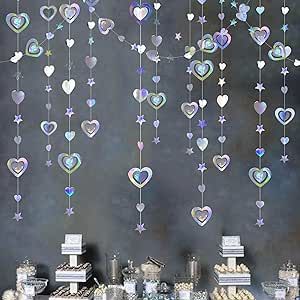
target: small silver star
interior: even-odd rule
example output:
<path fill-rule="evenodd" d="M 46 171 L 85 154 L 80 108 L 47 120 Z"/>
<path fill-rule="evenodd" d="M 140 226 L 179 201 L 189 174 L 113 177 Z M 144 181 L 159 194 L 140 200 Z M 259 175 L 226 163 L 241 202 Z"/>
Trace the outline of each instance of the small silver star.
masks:
<path fill-rule="evenodd" d="M 261 93 L 264 89 L 265 91 L 265 86 L 264 88 L 263 83 L 257 83 L 256 87 L 254 88 L 257 90 Z"/>
<path fill-rule="evenodd" d="M 94 44 L 94 40 L 93 37 L 90 37 L 88 41 L 89 46 L 90 45 L 93 45 Z"/>
<path fill-rule="evenodd" d="M 182 39 L 181 33 L 179 32 L 180 33 L 175 33 L 175 39 L 179 41 Z"/>
<path fill-rule="evenodd" d="M 74 214 L 74 208 L 72 207 L 68 208 L 67 207 L 65 214 L 69 216 L 69 217 Z"/>
<path fill-rule="evenodd" d="M 223 86 L 224 85 L 226 84 L 225 78 L 219 78 L 218 86 L 219 84 L 222 88 Z"/>
<path fill-rule="evenodd" d="M 139 232 L 140 234 L 144 231 L 146 230 L 145 227 L 144 223 L 142 224 L 137 224 L 137 226 L 135 230 Z"/>
<path fill-rule="evenodd" d="M 280 161 L 284 163 L 284 164 L 289 161 L 288 156 L 289 155 L 282 155 Z"/>
<path fill-rule="evenodd" d="M 189 155 L 189 156 L 193 154 L 194 154 L 193 148 L 187 148 L 186 152 L 185 153 Z"/>
<path fill-rule="evenodd" d="M 18 124 L 19 125 L 23 120 L 21 115 L 15 115 L 14 122 Z"/>
<path fill-rule="evenodd" d="M 139 123 L 141 125 L 147 121 L 144 119 L 144 115 L 137 115 L 137 119 L 136 123 Z"/>
<path fill-rule="evenodd" d="M 201 24 L 203 24 L 207 23 L 206 17 L 204 16 L 199 16 L 199 18 L 197 22 Z"/>
<path fill-rule="evenodd" d="M 160 137 L 154 137 L 153 141 L 151 141 L 157 145 L 159 142 L 160 144 Z"/>
<path fill-rule="evenodd" d="M 260 229 L 260 227 L 264 226 L 264 220 L 262 217 L 261 219 L 257 219 L 257 221 L 255 225 L 257 225 Z"/>
<path fill-rule="evenodd" d="M 69 117 L 70 118 L 73 114 L 74 116 L 73 108 L 67 108 L 66 111 L 65 115 Z"/>
<path fill-rule="evenodd" d="M 190 66 L 188 66 L 186 72 L 186 73 L 191 74 L 192 74 L 192 70 L 191 70 Z"/>
<path fill-rule="evenodd" d="M 15 213 L 13 219 L 17 221 L 18 222 L 23 219 L 21 211 L 20 213 Z"/>
<path fill-rule="evenodd" d="M 285 75 L 289 74 L 288 68 L 287 67 L 283 67 L 281 73 L 282 75 L 287 76 Z"/>
<path fill-rule="evenodd" d="M 134 44 L 131 45 L 131 50 L 136 51 L 137 50 L 137 46 L 135 42 Z"/>
<path fill-rule="evenodd" d="M 50 91 L 51 93 L 52 89 L 51 85 L 47 85 L 45 88 L 45 91 L 49 93 Z"/>
<path fill-rule="evenodd" d="M 218 122 L 220 122 L 222 124 L 226 122 L 226 120 L 224 116 L 219 116 L 219 118 Z"/>
<path fill-rule="evenodd" d="M 257 132 L 259 132 L 259 134 L 262 134 L 262 132 L 265 132 L 264 126 L 262 125 L 257 125 L 256 133 Z"/>
<path fill-rule="evenodd" d="M 95 83 L 94 78 L 89 78 L 87 84 L 88 85 L 91 87 L 94 85 L 95 85 Z"/>
<path fill-rule="evenodd" d="M 200 163 L 198 169 L 198 171 L 202 171 L 200 172 L 205 173 L 203 172 L 207 170 L 206 165 L 205 163 Z"/>

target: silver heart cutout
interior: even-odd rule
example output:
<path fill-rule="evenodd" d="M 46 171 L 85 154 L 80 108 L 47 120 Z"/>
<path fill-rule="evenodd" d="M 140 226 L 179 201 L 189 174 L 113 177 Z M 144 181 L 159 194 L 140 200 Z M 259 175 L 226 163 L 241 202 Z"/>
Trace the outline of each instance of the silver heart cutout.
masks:
<path fill-rule="evenodd" d="M 100 124 L 97 120 L 93 120 L 89 121 L 90 120 L 86 120 L 81 123 L 81 127 L 83 131 L 89 138 L 93 138 L 96 135 L 100 128 Z"/>

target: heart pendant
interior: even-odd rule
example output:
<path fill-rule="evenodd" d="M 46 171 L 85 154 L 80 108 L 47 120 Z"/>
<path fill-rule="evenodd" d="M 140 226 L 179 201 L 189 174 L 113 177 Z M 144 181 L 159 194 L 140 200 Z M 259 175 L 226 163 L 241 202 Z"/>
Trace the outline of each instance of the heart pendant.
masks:
<path fill-rule="evenodd" d="M 208 60 L 206 60 L 202 62 L 198 60 L 191 61 L 190 68 L 194 76 L 200 80 L 203 81 L 209 77 L 212 73 L 214 68 L 212 61 Z"/>
<path fill-rule="evenodd" d="M 181 109 L 184 114 L 188 119 L 192 119 L 196 114 L 199 108 L 197 103 L 196 102 L 192 102 L 190 103 L 186 102 L 181 105 Z"/>
<path fill-rule="evenodd" d="M 76 83 L 74 79 L 69 79 L 71 80 L 67 80 L 63 81 L 62 86 L 63 91 L 68 95 L 70 95 L 73 91 L 75 89 Z"/>
<path fill-rule="evenodd" d="M 97 62 L 97 58 L 94 56 L 86 56 L 85 59 L 86 66 L 90 69 L 92 69 L 96 66 Z"/>
<path fill-rule="evenodd" d="M 65 190 L 65 192 L 68 197 L 72 197 L 75 193 L 75 188 L 73 187 L 66 187 Z"/>
<path fill-rule="evenodd" d="M 30 22 L 30 18 L 28 14 L 24 13 L 17 14 L 13 13 L 9 13 L 6 17 L 6 22 L 10 29 L 14 31 L 16 33 L 20 33 L 25 30 L 28 26 Z"/>
<path fill-rule="evenodd" d="M 271 50 L 269 50 L 268 55 L 271 60 L 276 61 L 280 61 L 285 59 L 289 57 L 292 51 L 291 47 L 287 46 L 284 46 L 283 43 L 279 42 L 275 42 Z"/>
<path fill-rule="evenodd" d="M 250 35 L 255 42 L 259 45 L 262 46 L 268 39 L 270 35 L 270 29 L 266 26 L 264 26 L 260 28 L 259 27 L 255 27 L 250 31 Z"/>
<path fill-rule="evenodd" d="M 78 153 L 74 153 L 70 155 L 66 153 L 60 153 L 58 157 L 58 163 L 59 165 L 66 173 L 71 174 L 75 172 L 80 166 L 82 162 L 81 161 L 81 157 Z"/>
<path fill-rule="evenodd" d="M 89 121 L 90 120 L 86 120 L 81 123 L 81 127 L 83 131 L 89 138 L 93 138 L 97 133 L 100 128 L 100 124 L 97 120 L 93 120 Z"/>
<path fill-rule="evenodd" d="M 222 172 L 229 166 L 230 162 L 230 157 L 227 155 L 217 155 L 213 157 L 213 162 L 215 166 L 218 170 Z"/>
<path fill-rule="evenodd" d="M 41 56 L 44 51 L 44 49 L 40 46 L 38 42 L 35 38 L 31 38 L 27 43 L 26 45 L 25 52 L 26 55 L 32 57 L 36 58 Z"/>
<path fill-rule="evenodd" d="M 267 107 L 267 106 L 266 102 L 255 101 L 254 104 L 254 108 L 257 114 L 261 115 L 266 111 Z"/>
<path fill-rule="evenodd" d="M 213 35 L 213 39 L 220 49 L 224 49 L 228 47 L 231 42 L 231 36 L 226 28 L 222 28 L 220 32 L 217 32 Z"/>
<path fill-rule="evenodd" d="M 202 208 L 200 207 L 194 207 L 191 212 L 191 214 L 195 222 L 202 227 L 206 225 L 208 223 L 212 216 L 212 210 L 210 207 L 206 206 Z"/>
<path fill-rule="evenodd" d="M 261 188 L 267 184 L 271 179 L 272 178 L 272 174 L 270 169 L 265 167 L 261 169 L 255 167 L 250 169 L 248 175 L 252 182 L 257 186 Z"/>
<path fill-rule="evenodd" d="M 25 98 L 25 93 L 23 91 L 19 91 L 13 90 L 11 93 L 12 100 L 18 105 L 22 103 Z"/>
<path fill-rule="evenodd" d="M 98 27 L 101 34 L 106 35 L 114 28 L 115 24 L 113 20 L 105 18 L 99 18 L 98 23 Z"/>
<path fill-rule="evenodd" d="M 40 9 L 40 14 L 43 19 L 48 22 L 51 22 L 49 21 L 53 20 L 57 13 L 57 8 L 53 5 L 49 6 L 42 6 Z"/>
<path fill-rule="evenodd" d="M 137 168 L 133 168 L 128 172 L 128 176 L 130 180 L 136 187 L 141 189 L 142 188 L 151 180 L 153 174 L 152 170 L 148 167 L 145 167 L 141 169 Z"/>
<path fill-rule="evenodd" d="M 49 136 L 51 135 L 56 131 L 57 127 L 57 123 L 54 121 L 49 122 L 47 121 L 42 121 L 40 125 L 42 131 L 45 135 Z"/>
<path fill-rule="evenodd" d="M 205 34 L 202 39 L 197 42 L 198 45 L 201 51 L 208 53 L 213 53 L 217 51 L 218 47 L 217 43 L 216 42 L 215 43 L 211 34 Z"/>
<path fill-rule="evenodd" d="M 136 21 L 140 24 L 148 19 L 151 15 L 153 11 L 153 8 L 151 4 L 147 2 L 143 2 L 133 1 L 130 6 L 129 9 L 130 15 L 136 18 Z"/>
<path fill-rule="evenodd" d="M 70 5 L 68 4 L 62 4 L 59 9 L 59 11 L 61 15 L 66 22 L 70 24 L 74 22 L 79 15 L 80 11 L 80 7 L 78 4 L 74 3 Z"/>
<path fill-rule="evenodd" d="M 10 171 L 14 176 L 18 178 L 22 176 L 26 170 L 28 166 L 28 162 L 26 158 L 22 158 L 16 159 L 17 158 L 12 158 L 7 161 L 7 166 Z"/>
<path fill-rule="evenodd" d="M 159 94 L 153 93 L 149 93 L 147 97 L 148 103 L 156 110 L 160 109 L 166 102 L 167 100 L 166 95 L 163 93 L 157 93 Z"/>
<path fill-rule="evenodd" d="M 285 108 L 287 109 L 281 108 L 277 108 L 275 111 L 275 116 L 278 121 L 284 126 L 288 125 L 294 118 L 295 116 L 295 110 L 292 108 Z"/>
<path fill-rule="evenodd" d="M 197 141 L 197 145 L 202 152 L 205 151 L 206 147 L 207 149 L 208 143 L 208 139 L 206 138 L 198 138 Z"/>
<path fill-rule="evenodd" d="M 141 103 L 145 100 L 147 99 L 148 94 L 148 90 L 146 89 L 135 89 L 133 93 L 133 95 L 136 101 L 139 101 L 137 102 Z"/>

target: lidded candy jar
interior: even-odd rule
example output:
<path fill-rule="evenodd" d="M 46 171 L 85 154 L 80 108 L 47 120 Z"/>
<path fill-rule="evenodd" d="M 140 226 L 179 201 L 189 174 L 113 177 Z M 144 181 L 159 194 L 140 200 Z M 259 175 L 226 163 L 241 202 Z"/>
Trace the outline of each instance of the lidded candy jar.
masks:
<path fill-rule="evenodd" d="M 298 285 L 299 279 L 299 273 L 296 268 L 296 266 L 292 264 L 290 260 L 285 264 L 283 264 L 279 271 L 279 280 L 284 281 L 288 284 L 289 287 L 289 291 L 287 295 L 287 299 L 292 299 L 294 300 L 298 295 L 299 297 L 299 283 Z"/>
<path fill-rule="evenodd" d="M 186 274 L 187 278 L 189 278 L 194 281 L 195 285 L 197 285 L 201 277 L 201 269 L 200 258 L 197 256 L 193 254 L 189 254 L 191 255 L 188 255 L 186 267 Z"/>
<path fill-rule="evenodd" d="M 22 287 L 21 286 L 21 282 L 25 280 L 30 279 L 35 277 L 37 273 L 37 269 L 36 265 L 32 263 L 32 261 L 26 259 L 17 267 L 16 272 L 16 288 L 18 292 L 21 292 Z"/>
<path fill-rule="evenodd" d="M 122 270 L 122 274 L 124 278 L 124 287 L 125 295 L 126 299 L 131 300 L 135 299 L 138 297 L 137 292 L 137 282 L 139 275 L 139 269 L 134 267 L 133 265 L 133 261 L 129 260 L 128 261 L 128 266 Z"/>

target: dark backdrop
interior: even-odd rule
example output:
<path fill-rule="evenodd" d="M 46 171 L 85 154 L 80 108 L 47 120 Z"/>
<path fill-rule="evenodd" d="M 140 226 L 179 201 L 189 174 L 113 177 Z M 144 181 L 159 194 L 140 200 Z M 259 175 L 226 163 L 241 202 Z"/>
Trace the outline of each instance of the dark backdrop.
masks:
<path fill-rule="evenodd" d="M 299 117 L 286 129 L 291 141 L 287 148 L 291 161 L 285 166 L 279 161 L 282 150 L 279 139 L 282 135 L 282 128 L 273 116 L 275 108 L 282 105 L 280 64 L 267 60 L 267 48 L 263 46 L 263 58 L 268 62 L 262 74 L 267 91 L 263 95 L 269 106 L 262 119 L 267 130 L 262 139 L 267 152 L 262 162 L 273 170 L 273 179 L 263 190 L 265 227 L 259 229 L 254 226 L 257 214 L 257 190 L 247 177 L 248 169 L 258 163 L 254 152 L 257 144 L 256 124 L 258 118 L 252 107 L 258 95 L 254 88 L 257 81 L 257 47 L 249 36 L 244 22 L 231 30 L 233 42 L 225 52 L 225 60 L 228 65 L 225 74 L 228 83 L 225 88 L 231 99 L 225 110 L 227 122 L 225 128 L 228 139 L 224 150 L 231 155 L 232 162 L 227 171 L 221 174 L 212 164 L 211 159 L 220 149 L 216 140 L 219 134 L 217 119 L 219 111 L 215 100 L 219 90 L 216 84 L 219 71 L 215 72 L 205 84 L 205 96 L 209 103 L 205 111 L 208 126 L 205 133 L 211 142 L 204 156 L 209 168 L 206 174 L 206 202 L 214 209 L 214 217 L 204 229 L 196 225 L 190 216 L 190 209 L 199 203 L 198 185 L 200 176 L 196 170 L 200 152 L 191 157 L 185 156 L 187 120 L 180 111 L 180 104 L 186 100 L 187 62 L 182 59 L 172 63 L 163 62 L 159 65 L 161 80 L 160 89 L 168 95 L 168 103 L 159 113 L 161 124 L 159 132 L 162 142 L 157 146 L 152 143 L 153 131 L 150 120 L 154 117 L 154 111 L 144 104 L 146 117 L 149 121 L 144 127 L 144 164 L 152 167 L 155 177 L 144 190 L 144 202 L 148 205 L 143 215 L 148 230 L 141 236 L 133 231 L 138 217 L 135 208 L 139 192 L 128 182 L 127 171 L 138 162 L 136 147 L 138 128 L 135 122 L 139 104 L 131 97 L 133 89 L 138 88 L 137 68 L 138 56 L 112 34 L 106 38 L 95 31 L 95 50 L 99 61 L 95 73 L 97 104 L 94 111 L 103 128 L 93 140 L 89 140 L 80 130 L 80 122 L 89 116 L 85 102 L 88 96 L 87 78 L 89 74 L 83 60 L 88 53 L 87 9 L 81 4 L 83 10 L 71 29 L 76 43 L 72 49 L 73 75 L 77 81 L 77 87 L 72 96 L 74 109 L 77 114 L 71 120 L 77 134 L 71 148 L 82 155 L 83 165 L 72 177 L 77 190 L 73 200 L 76 214 L 70 218 L 64 217 L 66 176 L 56 163 L 49 170 L 43 165 L 47 154 L 43 151 L 46 140 L 39 128 L 40 121 L 46 119 L 46 94 L 44 90 L 46 79 L 42 72 L 47 57 L 36 59 L 24 58 L 21 62 L 22 80 L 21 87 L 26 93 L 26 98 L 21 107 L 24 121 L 21 125 L 22 142 L 21 153 L 30 161 L 30 166 L 21 180 L 22 202 L 24 221 L 17 223 L 11 219 L 16 205 L 13 199 L 16 179 L 7 171 L 6 160 L 15 155 L 13 116 L 16 108 L 9 95 L 15 87 L 15 64 L 1 64 L 0 91 L 1 98 L 0 183 L 1 197 L 0 223 L 1 229 L 0 290 L 14 286 L 16 265 L 27 256 L 40 265 L 40 275 L 50 277 L 50 290 L 56 287 L 54 272 L 57 265 L 67 259 L 60 254 L 60 245 L 66 233 L 83 233 L 89 247 L 86 259 L 93 263 L 95 274 L 101 278 L 105 270 L 105 252 L 119 248 L 124 262 L 131 257 L 139 264 L 149 255 L 159 258 L 167 264 L 163 277 L 172 281 L 173 275 L 184 270 L 185 255 L 191 251 L 200 254 L 204 270 L 202 285 L 211 288 L 215 285 L 212 272 L 214 264 L 225 261 L 218 255 L 217 246 L 223 234 L 240 235 L 246 248 L 245 262 L 252 269 L 253 283 L 258 289 L 261 281 L 275 279 L 280 265 L 290 257 L 296 263 L 300 262 L 299 213 Z M 64 114 L 68 99 L 59 86 L 67 76 L 67 50 L 65 44 L 68 29 L 64 28 L 62 32 L 58 31 L 53 42 L 53 60 L 57 73 L 52 77 L 53 119 L 59 123 L 59 128 L 52 138 L 54 162 L 58 154 L 66 150 L 67 146 L 64 136 L 68 124 Z M 163 1 L 160 11 L 160 33 L 164 38 L 161 55 L 180 55 L 187 42 L 187 1 Z M 113 18 L 116 23 L 116 30 L 126 36 L 128 40 L 137 42 L 138 29 L 128 12 L 129 1 L 100 1 L 96 9 L 100 16 Z M 47 1 L 21 1 L 21 10 L 30 14 L 32 21 L 29 29 L 20 35 L 22 48 L 30 37 L 44 38 L 46 23 L 39 17 L 39 7 Z M 15 48 L 15 36 L 5 25 L 5 14 L 15 11 L 15 1 L 4 0 L 1 5 L 0 48 L 1 59 L 10 57 Z M 262 23 L 272 27 L 271 43 L 282 39 L 280 1 L 268 1 L 264 3 L 266 9 Z M 289 28 L 287 42 L 293 49 L 293 57 L 300 57 L 299 42 L 299 23 L 300 11 L 295 1 L 287 1 L 291 10 L 288 16 Z M 299 109 L 298 88 L 299 74 L 289 61 L 288 85 L 290 89 L 287 99 L 288 106 Z M 206 1 L 205 13 L 209 22 L 205 26 L 205 32 L 214 33 L 219 27 L 217 1 Z M 144 58 L 146 73 L 145 86 L 153 89 L 151 78 L 155 67 Z M 144 28 L 145 43 L 150 46 L 149 39 L 155 28 L 151 19 Z M 256 4 L 254 0 L 248 22 L 257 25 L 257 16 L 254 10 Z M 200 38 L 200 25 L 196 22 L 193 28 L 194 43 Z M 199 85 L 195 82 L 193 99 L 198 100 L 200 93 Z M 196 18 L 200 12 L 200 5 L 193 0 L 193 10 Z M 227 23 L 234 11 L 226 3 Z M 182 32 L 183 40 L 177 43 L 174 38 L 175 32 Z M 219 62 L 219 54 L 211 56 L 215 63 Z M 58 15 L 52 24 L 57 24 L 61 20 Z M 51 1 L 58 6 L 61 1 Z M 196 118 L 192 124 L 196 130 Z"/>

